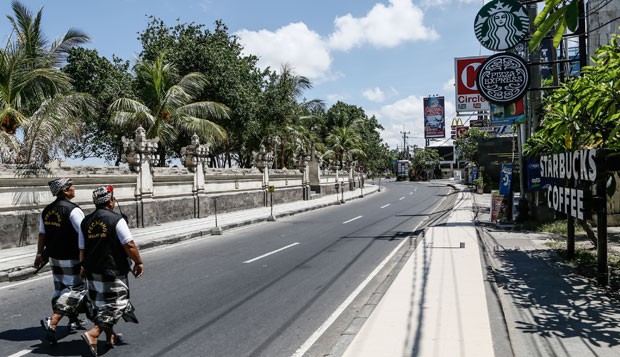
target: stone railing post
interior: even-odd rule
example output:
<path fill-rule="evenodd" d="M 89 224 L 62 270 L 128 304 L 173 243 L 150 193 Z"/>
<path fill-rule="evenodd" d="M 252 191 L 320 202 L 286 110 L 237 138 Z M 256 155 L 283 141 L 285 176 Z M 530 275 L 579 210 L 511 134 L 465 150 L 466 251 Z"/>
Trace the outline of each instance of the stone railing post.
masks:
<path fill-rule="evenodd" d="M 273 164 L 274 160 L 274 156 L 272 152 L 267 152 L 264 145 L 262 143 L 259 148 L 259 152 L 253 152 L 255 166 L 259 169 L 263 175 L 263 179 L 262 188 L 264 192 L 264 205 L 267 206 L 268 204 L 268 194 L 267 190 L 269 186 L 269 168 Z"/>
<path fill-rule="evenodd" d="M 310 160 L 310 156 L 306 154 L 305 150 L 302 148 L 298 153 L 295 159 L 296 164 L 298 169 L 302 172 L 302 195 L 304 200 L 308 200 L 310 195 L 309 190 L 308 173 L 308 169 Z"/>
<path fill-rule="evenodd" d="M 320 187 L 321 176 L 320 159 L 317 154 L 315 149 L 313 148 L 310 156 L 310 160 L 308 164 L 308 181 L 310 186 Z"/>
<path fill-rule="evenodd" d="M 186 146 L 181 149 L 181 162 L 190 172 L 194 173 L 194 179 L 192 192 L 194 197 L 194 217 L 199 218 L 202 216 L 201 211 L 201 198 L 205 193 L 205 182 L 204 165 L 208 164 L 209 144 L 201 145 L 197 134 L 193 134 L 190 145 Z"/>
<path fill-rule="evenodd" d="M 136 215 L 137 219 L 136 226 L 144 227 L 144 209 L 143 200 L 152 198 L 154 192 L 152 167 L 158 163 L 157 151 L 159 138 L 147 139 L 145 129 L 140 126 L 135 132 L 135 139 L 129 139 L 122 136 L 123 150 L 121 161 L 129 165 L 130 170 L 137 173 L 137 179 L 134 194 L 136 201 Z"/>

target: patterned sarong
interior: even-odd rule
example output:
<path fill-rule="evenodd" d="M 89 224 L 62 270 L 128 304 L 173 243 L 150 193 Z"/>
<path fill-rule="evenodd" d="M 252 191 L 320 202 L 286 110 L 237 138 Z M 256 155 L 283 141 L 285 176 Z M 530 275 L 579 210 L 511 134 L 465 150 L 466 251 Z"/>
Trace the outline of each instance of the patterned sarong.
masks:
<path fill-rule="evenodd" d="M 76 259 L 58 260 L 60 259 L 50 258 L 50 263 L 53 276 L 55 290 L 52 299 L 52 306 L 54 313 L 65 315 L 72 317 L 77 317 L 82 299 L 86 296 L 86 291 L 83 279 L 80 276 L 80 261 Z"/>
<path fill-rule="evenodd" d="M 111 327 L 117 323 L 121 317 L 129 321 L 135 319 L 133 313 L 134 309 L 129 300 L 129 292 L 127 276 L 123 276 L 105 275 L 93 273 L 87 273 L 88 291 L 89 296 L 92 303 L 93 313 L 93 321 L 96 325 L 104 327 Z M 128 316 L 134 317 L 129 319 Z"/>

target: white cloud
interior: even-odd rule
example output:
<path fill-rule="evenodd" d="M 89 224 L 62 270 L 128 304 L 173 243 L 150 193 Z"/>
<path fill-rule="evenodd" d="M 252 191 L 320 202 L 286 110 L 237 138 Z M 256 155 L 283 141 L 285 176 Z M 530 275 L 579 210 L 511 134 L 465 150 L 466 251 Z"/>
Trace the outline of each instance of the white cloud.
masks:
<path fill-rule="evenodd" d="M 355 18 L 350 14 L 334 19 L 336 30 L 329 36 L 329 44 L 331 48 L 346 51 L 366 44 L 370 44 L 376 47 L 394 47 L 404 42 L 420 40 L 433 40 L 439 37 L 436 31 L 423 25 L 423 11 L 414 5 L 411 0 L 390 0 L 389 5 L 377 4 L 371 9 L 365 17 Z"/>
<path fill-rule="evenodd" d="M 369 115 L 375 115 L 384 129 L 381 133 L 382 139 L 393 149 L 403 146 L 403 134 L 400 132 L 409 132 L 407 141 L 407 145 L 414 145 L 424 146 L 423 115 L 423 97 L 410 96 L 382 107 L 377 111 L 369 111 Z"/>
<path fill-rule="evenodd" d="M 296 74 L 305 76 L 314 81 L 324 80 L 328 77 L 332 59 L 326 44 L 316 32 L 312 31 L 302 22 L 290 24 L 280 28 L 274 32 L 266 30 L 252 31 L 243 29 L 235 33 L 240 39 L 240 43 L 244 48 L 245 54 L 253 54 L 259 57 L 258 65 L 262 68 L 269 66 L 273 70 L 279 70 L 283 64 L 289 64 Z"/>
<path fill-rule="evenodd" d="M 365 98 L 373 102 L 383 102 L 385 98 L 385 95 L 381 89 L 377 87 L 373 88 L 364 90 L 362 94 Z"/>
<path fill-rule="evenodd" d="M 446 82 L 444 84 L 442 88 L 445 93 L 446 91 L 446 96 L 450 96 L 450 95 L 454 96 L 455 84 L 455 79 L 454 77 L 452 78 Z"/>
<path fill-rule="evenodd" d="M 339 101 L 346 101 L 347 99 L 347 97 L 341 94 L 331 94 L 327 95 L 327 101 L 329 105 L 333 104 Z"/>

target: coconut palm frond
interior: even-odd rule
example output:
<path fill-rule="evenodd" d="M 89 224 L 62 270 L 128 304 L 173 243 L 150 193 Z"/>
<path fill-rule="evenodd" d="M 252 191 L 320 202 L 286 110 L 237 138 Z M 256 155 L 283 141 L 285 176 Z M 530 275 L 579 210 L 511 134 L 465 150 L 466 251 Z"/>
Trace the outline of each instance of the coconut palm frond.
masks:
<path fill-rule="evenodd" d="M 155 121 L 152 126 L 148 129 L 146 133 L 146 137 L 150 139 L 159 138 L 160 142 L 164 145 L 169 145 L 173 143 L 178 137 L 178 133 L 172 125 L 166 122 L 162 121 Z"/>
<path fill-rule="evenodd" d="M 217 124 L 211 121 L 201 118 L 195 117 L 188 115 L 184 115 L 179 118 L 179 124 L 187 134 L 196 133 L 200 136 L 207 139 L 209 141 L 222 142 L 227 140 L 227 134 L 224 128 Z"/>
<path fill-rule="evenodd" d="M 178 82 L 178 86 L 184 89 L 183 90 L 194 98 L 197 98 L 208 85 L 209 83 L 207 77 L 203 74 L 198 72 L 194 72 L 186 75 Z"/>
<path fill-rule="evenodd" d="M 81 138 L 80 123 L 84 118 L 93 116 L 96 111 L 96 102 L 89 94 L 75 93 L 70 95 L 53 97 L 43 102 L 35 113 L 29 119 L 28 124 L 24 126 L 24 140 L 20 156 L 20 162 L 26 164 L 44 163 L 64 152 L 70 143 L 79 142 Z"/>
<path fill-rule="evenodd" d="M 188 115 L 204 119 L 211 120 L 226 120 L 230 119 L 231 110 L 225 105 L 220 103 L 209 101 L 203 101 L 201 102 L 197 102 L 186 105 L 177 109 L 177 112 L 181 115 Z"/>
<path fill-rule="evenodd" d="M 162 107 L 174 108 L 178 108 L 188 104 L 192 102 L 195 97 L 186 91 L 182 86 L 178 85 L 172 85 L 166 92 L 164 97 L 162 101 Z"/>
<path fill-rule="evenodd" d="M 143 127 L 148 128 L 152 126 L 156 122 L 156 118 L 152 114 L 150 109 L 145 105 L 139 101 L 128 98 L 119 98 L 110 105 L 109 110 L 111 114 L 111 122 L 126 127 L 130 127 L 142 125 Z"/>
<path fill-rule="evenodd" d="M 0 131 L 0 163 L 10 163 L 15 162 L 19 148 L 19 143 L 14 135 L 10 135 L 3 131 Z"/>

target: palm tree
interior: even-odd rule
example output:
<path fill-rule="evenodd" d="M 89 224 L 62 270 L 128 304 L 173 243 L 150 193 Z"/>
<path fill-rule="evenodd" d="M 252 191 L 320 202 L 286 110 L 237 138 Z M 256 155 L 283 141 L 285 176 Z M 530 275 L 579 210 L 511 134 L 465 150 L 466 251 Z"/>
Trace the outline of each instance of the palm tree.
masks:
<path fill-rule="evenodd" d="M 362 142 L 359 134 L 357 130 L 354 126 L 346 126 L 344 127 L 336 127 L 332 129 L 332 133 L 327 136 L 326 140 L 330 149 L 325 152 L 324 157 L 332 159 L 339 163 L 342 168 L 345 161 L 350 160 L 356 157 L 365 157 L 365 153 L 362 149 Z"/>
<path fill-rule="evenodd" d="M 71 47 L 87 41 L 88 37 L 75 30 L 70 30 L 62 39 L 55 42 L 48 49 L 40 28 L 42 9 L 34 17 L 27 8 L 17 1 L 13 1 L 12 6 L 15 17 L 8 16 L 14 30 L 4 49 L 0 49 L 0 129 L 3 135 L 0 141 L 0 151 L 9 155 L 2 155 L 3 162 L 16 162 L 28 164 L 45 163 L 55 156 L 55 152 L 67 142 L 58 140 L 60 133 L 77 133 L 79 125 L 76 115 L 83 116 L 91 112 L 93 100 L 81 95 L 65 95 L 71 91 L 70 77 L 58 70 L 56 66 Z M 23 139 L 22 143 L 14 136 L 19 127 L 23 127 Z M 62 124 L 52 123 L 62 117 Z M 37 128 L 48 131 L 44 133 L 36 132 Z M 79 135 L 72 136 L 79 140 Z"/>
<path fill-rule="evenodd" d="M 268 127 L 265 134 L 269 137 L 274 136 L 278 138 L 280 152 L 277 158 L 280 162 L 274 164 L 281 168 L 285 167 L 287 163 L 291 163 L 294 146 L 295 137 L 291 136 L 291 127 L 298 125 L 301 117 L 313 110 L 324 107 L 322 101 L 318 100 L 304 101 L 298 102 L 304 91 L 312 88 L 311 81 L 306 77 L 295 74 L 293 69 L 290 65 L 286 64 L 281 67 L 279 74 L 273 74 L 267 89 L 265 92 L 268 113 L 266 123 Z"/>
<path fill-rule="evenodd" d="M 42 15 L 42 7 L 34 17 L 31 11 L 18 1 L 13 0 L 12 5 L 14 16 L 7 16 L 12 25 L 16 40 L 20 48 L 24 50 L 28 58 L 37 61 L 43 61 L 44 67 L 51 64 L 45 61 L 52 60 L 51 66 L 60 66 L 72 48 L 88 42 L 90 40 L 88 36 L 79 30 L 71 28 L 59 39 L 55 41 L 47 48 L 48 43 L 44 36 L 40 27 Z"/>
<path fill-rule="evenodd" d="M 176 82 L 176 71 L 173 65 L 164 61 L 164 52 L 154 61 L 144 61 L 138 64 L 136 71 L 141 90 L 139 94 L 140 99 L 121 98 L 113 102 L 109 108 L 111 115 L 112 122 L 128 128 L 134 129 L 141 125 L 147 132 L 147 138 L 159 138 L 161 144 L 159 147 L 160 165 L 165 166 L 166 149 L 175 145 L 181 134 L 185 134 L 189 137 L 195 133 L 201 137 L 203 142 L 223 141 L 227 139 L 227 135 L 224 129 L 212 120 L 229 119 L 230 109 L 223 104 L 211 101 L 195 101 L 199 96 L 208 83 L 206 77 L 200 73 L 189 73 Z"/>

